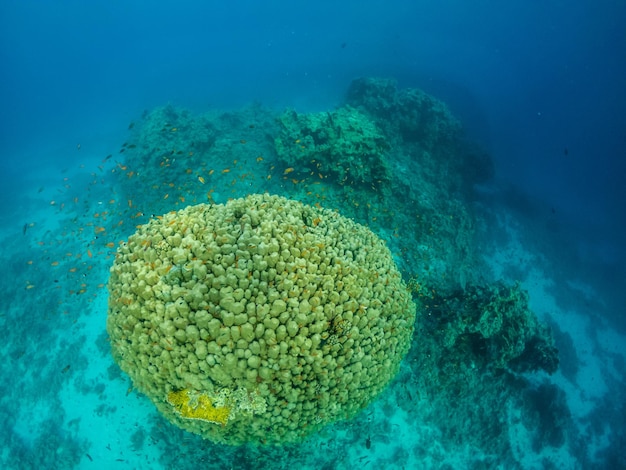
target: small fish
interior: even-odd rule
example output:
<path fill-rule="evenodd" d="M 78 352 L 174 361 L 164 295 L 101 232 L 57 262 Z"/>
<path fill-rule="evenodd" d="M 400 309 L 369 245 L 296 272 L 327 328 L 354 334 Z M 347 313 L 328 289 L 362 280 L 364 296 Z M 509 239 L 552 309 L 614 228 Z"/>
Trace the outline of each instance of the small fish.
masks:
<path fill-rule="evenodd" d="M 28 223 L 25 223 L 23 227 L 23 234 L 24 236 L 29 226 Z"/>
<path fill-rule="evenodd" d="M 286 175 L 294 171 L 294 168 L 290 167 L 286 169 L 285 169 L 283 174 Z"/>
<path fill-rule="evenodd" d="M 205 180 L 202 176 L 198 176 L 198 181 L 203 184 L 205 184 Z"/>
<path fill-rule="evenodd" d="M 61 373 L 66 374 L 64 373 L 68 372 L 71 366 L 72 365 L 66 365 L 61 371 Z"/>
<path fill-rule="evenodd" d="M 134 122 L 130 122 L 129 127 L 128 125 L 128 130 L 130 130 L 134 128 L 135 124 Z"/>
<path fill-rule="evenodd" d="M 240 142 L 240 144 L 246 144 L 247 141 L 243 139 L 241 139 Z"/>
<path fill-rule="evenodd" d="M 371 448 L 371 439 L 369 435 L 366 439 L 365 444 L 366 448 L 369 449 Z"/>
<path fill-rule="evenodd" d="M 255 159 L 257 160 L 255 161 L 260 162 L 264 160 L 262 156 L 260 156 Z"/>
<path fill-rule="evenodd" d="M 222 171 L 223 174 L 231 172 L 230 171 L 230 169 L 228 168 L 226 168 L 223 170 Z"/>

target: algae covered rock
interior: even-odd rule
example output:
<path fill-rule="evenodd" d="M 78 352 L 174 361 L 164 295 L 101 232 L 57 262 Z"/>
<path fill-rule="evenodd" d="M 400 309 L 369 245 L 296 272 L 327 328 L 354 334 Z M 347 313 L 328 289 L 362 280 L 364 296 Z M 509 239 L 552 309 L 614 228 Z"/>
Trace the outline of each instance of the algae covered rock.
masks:
<path fill-rule="evenodd" d="M 345 106 L 334 111 L 308 114 L 299 114 L 292 110 L 287 111 L 277 118 L 281 129 L 279 135 L 275 140 L 275 148 L 279 158 L 288 166 L 292 166 L 301 171 L 305 168 L 310 172 L 323 176 L 332 175 L 342 183 L 355 184 L 366 184 L 375 188 L 389 181 L 391 174 L 385 159 L 385 152 L 389 150 L 389 145 L 385 137 L 373 121 L 363 113 L 349 106 Z"/>
<path fill-rule="evenodd" d="M 107 327 L 115 360 L 133 381 L 136 388 L 149 397 L 163 415 L 175 425 L 217 442 L 239 444 L 244 442 L 277 443 L 297 441 L 331 422 L 352 417 L 371 402 L 395 375 L 410 345 L 416 309 L 384 242 L 366 228 L 332 211 L 305 205 L 295 201 L 265 194 L 233 200 L 224 205 L 196 205 L 155 218 L 141 227 L 118 250 L 109 283 L 110 294 Z"/>
<path fill-rule="evenodd" d="M 454 144 L 458 138 L 461 130 L 460 122 L 453 116 L 446 104 L 421 90 L 413 88 L 399 89 L 395 80 L 379 78 L 359 78 L 352 81 L 347 94 L 346 100 L 347 104 L 358 109 L 362 109 L 372 116 L 390 138 L 394 139 L 398 137 L 405 142 L 415 142 L 429 152 L 436 152 L 441 148 L 447 148 Z"/>
<path fill-rule="evenodd" d="M 431 324 L 428 328 L 434 331 L 440 347 L 447 352 L 445 357 L 450 361 L 471 362 L 475 367 L 495 369 L 506 369 L 516 372 L 526 372 L 543 370 L 550 374 L 558 370 L 559 358 L 550 329 L 539 321 L 528 305 L 528 294 L 517 284 L 509 286 L 500 282 L 492 284 L 467 286 L 465 290 L 458 290 L 448 295 L 435 294 L 427 307 Z"/>

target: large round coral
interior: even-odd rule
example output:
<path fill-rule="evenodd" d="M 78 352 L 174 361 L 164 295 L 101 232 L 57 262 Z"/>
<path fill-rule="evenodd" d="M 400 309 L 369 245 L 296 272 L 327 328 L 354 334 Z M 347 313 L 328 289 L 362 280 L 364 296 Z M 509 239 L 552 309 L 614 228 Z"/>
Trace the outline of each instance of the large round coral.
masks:
<path fill-rule="evenodd" d="M 246 442 L 277 443 L 297 441 L 326 424 L 353 416 L 373 400 L 393 378 L 410 344 L 416 308 L 384 242 L 366 228 L 329 210 L 266 194 L 233 200 L 224 205 L 196 205 L 155 218 L 141 228 L 120 247 L 111 271 L 108 330 L 115 359 L 141 393 L 145 393 L 171 422 L 214 441 L 235 444 Z"/>

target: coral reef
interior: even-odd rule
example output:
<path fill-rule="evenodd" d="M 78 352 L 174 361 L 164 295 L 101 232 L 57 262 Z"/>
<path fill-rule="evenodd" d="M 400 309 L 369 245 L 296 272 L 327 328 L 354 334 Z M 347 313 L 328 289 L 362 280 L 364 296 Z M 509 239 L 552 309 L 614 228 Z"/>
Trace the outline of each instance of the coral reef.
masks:
<path fill-rule="evenodd" d="M 387 140 L 372 119 L 363 113 L 349 106 L 344 106 L 335 111 L 309 114 L 299 114 L 292 110 L 288 110 L 278 117 L 281 132 L 275 139 L 275 148 L 278 156 L 287 167 L 296 167 L 298 171 L 308 173 L 312 171 L 323 176 L 331 174 L 342 184 L 365 184 L 369 187 L 378 187 L 388 183 L 391 177 L 390 171 L 384 156 L 389 147 Z"/>
<path fill-rule="evenodd" d="M 457 290 L 448 295 L 434 294 L 425 307 L 429 313 L 426 321 L 431 322 L 442 348 L 450 353 L 445 356 L 456 355 L 459 360 L 478 368 L 507 369 L 516 372 L 524 372 L 542 370 L 550 374 L 556 371 L 559 363 L 558 351 L 554 345 L 554 340 L 547 326 L 539 322 L 528 306 L 528 294 L 520 288 L 519 283 L 509 287 L 501 283 L 482 285 L 469 285 L 463 290 Z"/>
<path fill-rule="evenodd" d="M 461 132 L 461 125 L 444 103 L 419 89 L 412 88 L 398 89 L 395 80 L 376 78 L 361 78 L 352 81 L 347 94 L 346 101 L 348 105 L 363 109 L 374 118 L 389 137 L 395 140 L 400 139 L 406 142 L 418 142 L 426 151 L 435 151 L 439 148 L 447 148 L 451 142 L 455 142 Z"/>
<path fill-rule="evenodd" d="M 108 330 L 115 359 L 133 381 L 136 388 L 148 396 L 170 422 L 214 441 L 235 444 L 246 442 L 280 443 L 297 441 L 328 423 L 354 416 L 385 388 L 395 375 L 410 345 L 416 308 L 386 246 L 370 230 L 328 210 L 265 194 L 233 200 L 224 205 L 198 205 L 157 217 L 139 228 L 119 250 L 111 271 Z"/>

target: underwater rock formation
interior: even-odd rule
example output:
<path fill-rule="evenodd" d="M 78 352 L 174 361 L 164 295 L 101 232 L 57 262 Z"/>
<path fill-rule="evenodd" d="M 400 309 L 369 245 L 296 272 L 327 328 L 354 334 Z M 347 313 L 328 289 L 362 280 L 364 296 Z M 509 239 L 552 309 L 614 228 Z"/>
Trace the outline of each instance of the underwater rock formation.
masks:
<path fill-rule="evenodd" d="M 287 111 L 278 117 L 281 132 L 275 139 L 275 147 L 278 157 L 289 167 L 297 167 L 301 172 L 303 167 L 308 169 L 307 174 L 311 171 L 325 175 L 332 174 L 342 184 L 365 184 L 375 188 L 390 182 L 391 174 L 384 153 L 390 149 L 388 141 L 371 118 L 348 105 L 334 111 L 308 114 L 299 114 L 292 110 Z"/>
<path fill-rule="evenodd" d="M 427 304 L 428 314 L 424 319 L 437 337 L 447 359 L 471 362 L 472 366 L 481 369 L 507 369 L 517 373 L 541 370 L 551 374 L 557 371 L 559 362 L 558 355 L 549 327 L 539 322 L 528 306 L 528 294 L 520 288 L 519 283 L 509 287 L 502 283 L 483 285 L 471 285 L 447 295 L 435 294 Z"/>

